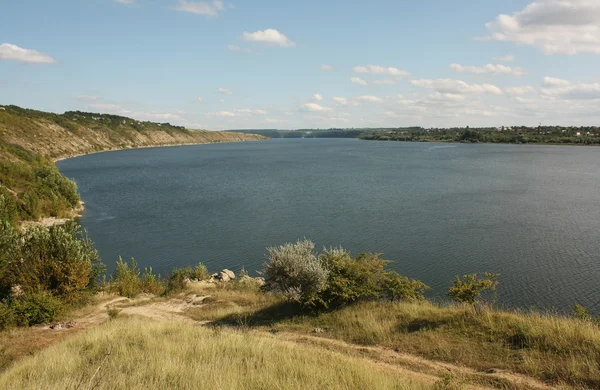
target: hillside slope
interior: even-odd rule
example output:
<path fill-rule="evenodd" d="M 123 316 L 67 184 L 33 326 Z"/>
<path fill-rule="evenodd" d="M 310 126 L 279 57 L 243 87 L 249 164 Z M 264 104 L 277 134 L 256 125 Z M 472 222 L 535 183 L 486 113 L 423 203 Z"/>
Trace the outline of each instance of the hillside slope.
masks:
<path fill-rule="evenodd" d="M 67 112 L 62 115 L 26 109 L 15 106 L 0 106 L 0 220 L 7 220 L 14 224 L 22 221 L 35 220 L 43 217 L 70 218 L 76 215 L 80 203 L 75 183 L 62 176 L 52 161 L 73 156 L 109 150 L 143 147 L 224 142 L 236 142 L 261 140 L 266 138 L 259 135 L 193 130 L 164 123 L 143 122 L 120 116 L 78 112 Z"/>
<path fill-rule="evenodd" d="M 63 114 L 54 114 L 12 106 L 5 106 L 0 111 L 0 142 L 18 145 L 25 149 L 54 159 L 107 150 L 153 146 L 251 141 L 265 139 L 260 135 L 200 130 L 190 130 L 164 123 L 143 122 L 121 116 L 78 112 L 67 112 Z"/>

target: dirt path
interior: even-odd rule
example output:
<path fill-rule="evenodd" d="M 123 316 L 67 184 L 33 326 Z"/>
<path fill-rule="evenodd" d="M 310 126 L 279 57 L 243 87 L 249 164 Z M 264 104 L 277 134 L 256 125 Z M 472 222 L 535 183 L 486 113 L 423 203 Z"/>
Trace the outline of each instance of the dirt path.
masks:
<path fill-rule="evenodd" d="M 288 340 L 306 344 L 319 345 L 325 348 L 344 351 L 353 351 L 358 354 L 372 359 L 381 364 L 404 367 L 412 372 L 427 373 L 438 378 L 448 373 L 467 379 L 471 382 L 493 382 L 488 379 L 495 379 L 498 383 L 509 382 L 514 388 L 521 389 L 544 390 L 555 389 L 555 387 L 549 386 L 533 378 L 503 370 L 497 370 L 487 373 L 477 371 L 471 368 L 438 361 L 429 360 L 415 355 L 404 353 L 381 347 L 365 346 L 347 343 L 343 341 L 321 337 L 284 332 L 278 332 L 277 336 Z M 485 386 L 472 388 L 495 388 Z"/>

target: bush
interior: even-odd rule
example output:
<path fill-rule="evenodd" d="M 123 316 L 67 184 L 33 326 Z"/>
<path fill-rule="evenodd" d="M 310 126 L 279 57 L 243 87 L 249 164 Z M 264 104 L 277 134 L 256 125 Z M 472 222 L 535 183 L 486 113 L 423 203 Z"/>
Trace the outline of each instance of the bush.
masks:
<path fill-rule="evenodd" d="M 315 245 L 310 241 L 305 239 L 294 244 L 289 243 L 275 248 L 274 247 L 268 248 L 268 262 L 265 266 L 265 278 L 266 288 L 283 293 L 286 298 L 293 301 L 307 305 L 312 305 L 319 300 L 319 295 L 327 286 L 328 271 L 323 268 L 313 251 Z"/>
<path fill-rule="evenodd" d="M 131 259 L 130 263 L 124 262 L 120 256 L 117 262 L 115 271 L 113 275 L 112 285 L 118 294 L 129 298 L 133 298 L 137 296 L 142 292 L 142 288 L 140 278 L 140 271 L 134 258 Z"/>
<path fill-rule="evenodd" d="M 421 281 L 417 280 L 412 280 L 393 271 L 389 271 L 386 276 L 382 286 L 383 292 L 390 301 L 395 301 L 395 300 L 412 302 L 424 300 L 424 291 L 431 288 Z"/>
<path fill-rule="evenodd" d="M 381 258 L 379 254 L 362 253 L 353 258 L 346 250 L 340 248 L 336 249 L 325 250 L 319 257 L 322 266 L 328 273 L 327 286 L 321 294 L 322 303 L 326 306 L 339 306 L 349 304 L 357 301 L 382 298 L 382 286 L 387 274 L 384 267 L 390 262 Z"/>
<path fill-rule="evenodd" d="M 87 236 L 76 223 L 72 222 L 62 226 L 57 226 L 49 228 L 41 227 L 34 227 L 19 235 L 12 253 L 6 261 L 9 270 L 2 277 L 0 281 L 0 291 L 7 291 L 13 285 L 19 285 L 24 292 L 29 293 L 41 291 L 47 291 L 69 303 L 78 303 L 95 291 L 98 277 L 104 270 L 104 266 L 100 261 L 97 253 Z"/>
<path fill-rule="evenodd" d="M 457 278 L 449 289 L 447 294 L 455 301 L 472 305 L 479 303 L 479 297 L 483 291 L 494 291 L 499 283 L 495 280 L 501 275 L 484 272 L 485 278 L 478 278 L 477 274 L 473 274 L 465 275 L 461 278 Z"/>
<path fill-rule="evenodd" d="M 150 294 L 159 295 L 163 294 L 165 291 L 165 286 L 164 282 L 159 275 L 154 274 L 151 267 L 145 268 L 140 280 L 140 284 L 142 292 Z"/>
<path fill-rule="evenodd" d="M 395 272 L 387 271 L 386 266 L 390 261 L 381 258 L 381 254 L 363 253 L 352 257 L 350 253 L 342 248 L 325 249 L 317 258 L 313 252 L 314 244 L 307 240 L 291 244 L 286 244 L 277 248 L 268 248 L 270 262 L 265 265 L 265 289 L 281 292 L 290 299 L 306 306 L 332 308 L 346 305 L 361 301 L 382 299 L 414 301 L 423 300 L 423 292 L 430 287 L 417 280 L 411 280 Z"/>
<path fill-rule="evenodd" d="M 15 298 L 10 301 L 10 308 L 13 312 L 17 325 L 22 326 L 27 326 L 48 323 L 56 320 L 62 312 L 64 306 L 62 301 L 47 291 L 39 291 L 35 292 L 31 292 Z"/>
<path fill-rule="evenodd" d="M 15 314 L 11 307 L 5 302 L 1 300 L 0 305 L 0 330 L 4 330 L 13 326 L 16 324 Z"/>

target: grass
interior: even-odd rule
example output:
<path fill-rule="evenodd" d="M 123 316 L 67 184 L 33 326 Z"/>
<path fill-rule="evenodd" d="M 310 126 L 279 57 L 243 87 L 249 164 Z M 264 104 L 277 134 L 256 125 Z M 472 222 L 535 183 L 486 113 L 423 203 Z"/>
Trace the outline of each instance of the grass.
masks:
<path fill-rule="evenodd" d="M 0 377 L 0 388 L 21 389 L 54 389 L 81 388 L 112 389 L 116 388 L 191 389 L 206 387 L 221 389 L 416 389 L 433 388 L 434 384 L 425 380 L 408 379 L 392 368 L 373 364 L 357 358 L 319 349 L 308 345 L 300 345 L 280 340 L 275 337 L 225 329 L 216 330 L 167 322 L 155 322 L 139 318 L 125 317 L 116 319 L 51 347 L 11 368 Z"/>
<path fill-rule="evenodd" d="M 492 369 L 507 370 L 536 378 L 551 385 L 568 385 L 577 388 L 600 388 L 600 328 L 593 323 L 559 316 L 536 313 L 501 312 L 490 309 L 475 310 L 466 306 L 438 306 L 428 303 L 415 304 L 407 303 L 369 302 L 351 306 L 336 311 L 317 313 L 304 312 L 272 297 L 256 295 L 256 300 L 247 292 L 218 291 L 213 295 L 214 301 L 205 306 L 188 310 L 188 315 L 197 320 L 211 320 L 215 325 L 289 332 L 300 334 L 311 334 L 318 327 L 325 331 L 319 336 L 366 346 L 379 346 L 416 355 L 428 359 L 446 362 L 468 367 L 481 371 Z"/>

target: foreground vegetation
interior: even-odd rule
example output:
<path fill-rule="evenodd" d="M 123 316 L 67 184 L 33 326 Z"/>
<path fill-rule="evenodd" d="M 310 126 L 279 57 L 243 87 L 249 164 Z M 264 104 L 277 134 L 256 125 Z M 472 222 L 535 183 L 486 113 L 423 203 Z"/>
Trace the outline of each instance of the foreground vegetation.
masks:
<path fill-rule="evenodd" d="M 0 379 L 0 388 L 21 389 L 60 389 L 83 388 L 106 389 L 194 389 L 206 387 L 222 389 L 422 389 L 431 387 L 405 378 L 398 372 L 373 364 L 367 364 L 361 359 L 304 345 L 292 344 L 271 336 L 242 333 L 228 329 L 214 330 L 175 323 L 158 323 L 136 318 L 119 318 L 109 323 L 54 346 L 10 369 Z"/>
<path fill-rule="evenodd" d="M 490 388 L 540 388 L 531 381 L 567 388 L 600 388 L 600 327 L 582 307 L 577 308 L 575 318 L 540 313 L 498 311 L 481 301 L 485 291 L 496 289 L 498 274 L 466 275 L 450 283 L 448 293 L 457 303 L 437 306 L 424 299 L 425 284 L 386 270 L 387 261 L 375 254 L 353 255 L 341 248 L 324 250 L 318 254 L 309 240 L 270 248 L 263 281 L 242 274 L 230 283 L 214 279 L 203 265 L 175 270 L 169 278 L 162 278 L 150 269 L 141 270 L 134 261 L 118 261 L 116 272 L 100 286 L 94 249 L 76 225 L 42 229 L 17 238 L 16 250 L 24 261 L 5 277 L 4 289 L 19 280 L 19 294 L 9 291 L 0 318 L 21 318 L 21 326 L 73 318 L 68 309 L 88 300 L 99 289 L 133 298 L 132 305 L 168 305 L 172 302 L 202 302 L 184 304 L 185 310 L 173 315 L 207 325 L 201 329 L 173 318 L 165 323 L 131 318 L 126 306 L 106 308 L 104 316 L 116 319 L 14 364 L 0 380 L 0 387 L 19 388 L 96 386 L 95 388 L 147 387 L 160 388 L 193 388 L 201 378 L 208 378 L 220 388 L 460 388 L 467 385 Z M 0 340 L 19 340 L 22 329 L 0 332 Z M 425 377 L 406 376 L 403 370 L 416 371 Z M 137 294 L 156 297 L 135 302 Z M 17 279 L 24 269 L 31 278 Z M 52 307 L 65 309 L 56 317 Z M 20 350 L 9 342 L 7 351 Z M 10 363 L 11 355 L 0 359 Z M 374 361 L 380 366 L 368 366 Z"/>

